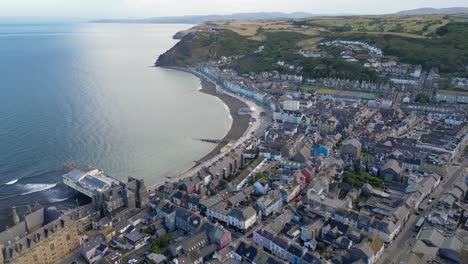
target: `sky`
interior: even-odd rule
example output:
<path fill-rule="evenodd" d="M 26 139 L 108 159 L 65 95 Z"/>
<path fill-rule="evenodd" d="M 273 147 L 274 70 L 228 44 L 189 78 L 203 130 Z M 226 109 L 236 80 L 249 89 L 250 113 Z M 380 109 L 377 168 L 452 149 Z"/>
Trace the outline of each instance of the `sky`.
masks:
<path fill-rule="evenodd" d="M 68 19 L 130 18 L 138 18 L 166 16 L 225 14 L 249 12 L 269 12 L 273 11 L 288 12 L 305 12 L 317 14 L 386 14 L 404 10 L 425 7 L 433 7 L 438 8 L 460 6 L 468 7 L 468 0 L 338 0 L 0 0 L 0 19 L 17 18 Z"/>

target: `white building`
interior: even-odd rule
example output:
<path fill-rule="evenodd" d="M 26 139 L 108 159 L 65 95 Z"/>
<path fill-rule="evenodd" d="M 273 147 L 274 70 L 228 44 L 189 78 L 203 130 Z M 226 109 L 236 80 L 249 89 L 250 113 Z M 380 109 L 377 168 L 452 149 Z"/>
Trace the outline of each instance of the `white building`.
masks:
<path fill-rule="evenodd" d="M 233 208 L 230 212 L 228 218 L 228 223 L 232 226 L 234 226 L 241 230 L 246 230 L 253 226 L 255 223 L 257 219 L 257 214 L 253 207 L 250 206 L 242 209 L 238 208 Z"/>
<path fill-rule="evenodd" d="M 455 103 L 462 104 L 468 104 L 468 92 L 459 91 L 443 90 L 438 90 L 436 96 L 436 101 L 438 102 L 442 102 L 452 104 L 457 104 Z"/>
<path fill-rule="evenodd" d="M 291 100 L 285 100 L 287 101 L 283 101 L 283 109 L 287 111 L 298 111 L 300 108 L 300 103 L 299 101 Z"/>

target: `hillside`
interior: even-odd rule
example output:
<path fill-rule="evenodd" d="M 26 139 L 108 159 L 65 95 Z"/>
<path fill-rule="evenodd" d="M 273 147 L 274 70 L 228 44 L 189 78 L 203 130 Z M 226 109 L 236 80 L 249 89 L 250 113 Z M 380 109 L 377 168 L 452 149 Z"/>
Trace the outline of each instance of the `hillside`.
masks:
<path fill-rule="evenodd" d="M 230 56 L 249 53 L 253 52 L 257 47 L 257 42 L 244 38 L 232 31 L 228 30 L 220 30 L 213 34 L 213 32 L 207 31 L 200 31 L 187 33 L 182 38 L 174 47 L 159 57 L 155 65 L 158 66 L 194 66 L 199 63 L 218 59 L 222 56 Z"/>
<path fill-rule="evenodd" d="M 297 54 L 298 50 L 339 54 L 340 50 L 325 50 L 317 44 L 326 40 L 360 40 L 376 46 L 383 50 L 384 54 L 397 57 L 400 61 L 429 68 L 434 66 L 439 67 L 442 73 L 463 74 L 468 63 L 468 23 L 468 18 L 444 15 L 430 15 L 426 16 L 397 16 L 321 17 L 290 20 L 252 21 L 222 21 L 205 23 L 179 35 L 182 39 L 176 46 L 160 57 L 156 65 L 193 65 L 210 60 L 218 60 L 223 56 L 246 55 L 234 59 L 229 66 L 243 73 L 277 70 L 282 72 L 286 70 L 277 66 L 276 61 L 285 61 L 304 67 L 304 77 L 325 77 L 356 78 L 364 80 L 379 80 L 374 73 L 355 63 L 348 62 L 328 56 L 319 58 L 307 58 Z M 260 46 L 264 46 L 264 50 L 260 53 L 253 52 Z"/>

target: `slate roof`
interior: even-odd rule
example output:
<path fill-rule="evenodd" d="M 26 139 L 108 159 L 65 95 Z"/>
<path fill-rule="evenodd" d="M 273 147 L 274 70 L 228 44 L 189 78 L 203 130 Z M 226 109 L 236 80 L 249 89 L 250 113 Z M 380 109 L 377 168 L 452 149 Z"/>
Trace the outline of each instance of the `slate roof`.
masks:
<path fill-rule="evenodd" d="M 459 238 L 457 236 L 444 234 L 443 231 L 436 228 L 426 228 L 421 231 L 417 239 L 420 240 L 427 244 L 435 247 L 448 249 L 456 251 L 460 250 L 463 246 L 463 241 Z"/>
<path fill-rule="evenodd" d="M 229 216 L 231 216 L 239 220 L 244 221 L 256 215 L 256 211 L 250 206 L 244 208 L 243 209 L 237 208 L 232 209 L 229 213 Z"/>
<path fill-rule="evenodd" d="M 228 202 L 233 205 L 236 206 L 247 199 L 247 197 L 243 192 L 239 192 L 237 193 L 229 198 L 228 197 Z"/>
<path fill-rule="evenodd" d="M 105 240 L 105 238 L 101 235 L 96 235 L 96 236 L 89 239 L 83 244 L 81 246 L 84 250 L 86 252 L 95 248 L 102 244 Z"/>
<path fill-rule="evenodd" d="M 311 264 L 320 264 L 321 262 L 321 261 L 310 253 L 307 252 L 302 258 L 304 260 Z"/>
<path fill-rule="evenodd" d="M 272 242 L 283 249 L 286 250 L 288 249 L 289 245 L 288 241 L 287 241 L 284 239 L 279 237 L 275 237 L 277 238 L 274 238 Z"/>
<path fill-rule="evenodd" d="M 205 207 L 209 208 L 222 201 L 223 199 L 223 197 L 219 195 L 218 195 L 211 197 L 207 199 L 200 201 L 200 205 L 207 206 Z"/>
<path fill-rule="evenodd" d="M 441 247 L 445 239 L 443 234 L 437 229 L 433 228 L 429 228 L 427 229 L 423 229 L 420 233 L 418 237 L 418 239 L 428 244 L 433 245 L 431 246 Z"/>
<path fill-rule="evenodd" d="M 257 231 L 256 232 L 263 237 L 267 238 L 268 240 L 273 241 L 275 237 L 275 235 L 271 233 L 266 230 L 262 229 L 261 229 Z"/>
<path fill-rule="evenodd" d="M 184 195 L 184 193 L 180 191 L 178 191 L 174 193 L 172 197 L 181 200 Z"/>
<path fill-rule="evenodd" d="M 345 249 L 343 248 L 347 248 L 350 245 L 351 241 L 350 239 L 344 236 L 342 236 L 337 239 L 336 238 L 335 244 L 339 246 L 339 247 Z"/>
<path fill-rule="evenodd" d="M 402 171 L 402 169 L 400 165 L 397 161 L 393 159 L 390 159 L 383 165 L 382 170 L 382 171 L 387 170 L 393 170 L 395 173 L 400 174 Z"/>
<path fill-rule="evenodd" d="M 164 213 L 169 214 L 173 212 L 174 212 L 176 207 L 171 203 L 166 203 L 166 205 L 165 203 L 161 209 Z"/>
<path fill-rule="evenodd" d="M 368 259 L 372 258 L 374 256 L 374 252 L 373 251 L 369 246 L 367 243 L 362 243 L 357 246 L 358 250 L 359 249 L 366 255 Z"/>
<path fill-rule="evenodd" d="M 189 203 L 193 204 L 194 205 L 198 205 L 200 200 L 200 198 L 196 196 L 191 196 L 189 199 Z"/>
<path fill-rule="evenodd" d="M 302 256 L 302 249 L 299 247 L 295 245 L 290 245 L 288 249 L 287 250 L 288 252 L 297 257 L 301 258 Z"/>
<path fill-rule="evenodd" d="M 324 225 L 325 226 L 329 225 L 330 226 L 330 230 L 336 229 L 340 232 L 344 234 L 346 234 L 349 228 L 349 226 L 338 221 L 333 219 L 329 219 Z"/>
<path fill-rule="evenodd" d="M 255 194 L 255 187 L 252 185 L 248 186 L 250 187 L 244 188 L 240 191 L 243 192 L 247 197 L 253 194 L 254 192 Z"/>
<path fill-rule="evenodd" d="M 209 245 L 204 247 L 200 249 L 199 248 L 199 253 L 202 258 L 207 258 L 215 253 L 217 249 L 217 245 L 213 244 L 211 244 Z"/>
<path fill-rule="evenodd" d="M 208 238 L 205 232 L 200 232 L 198 233 L 193 235 L 175 244 L 172 244 L 171 247 L 177 247 L 177 245 L 181 245 L 185 250 L 189 252 L 199 247 L 207 244 L 208 242 Z"/>
<path fill-rule="evenodd" d="M 361 148 L 362 145 L 360 141 L 355 138 L 351 138 L 353 139 L 349 139 L 342 143 L 344 144 L 341 145 L 351 145 L 357 148 Z"/>
<path fill-rule="evenodd" d="M 249 245 L 243 242 L 241 242 L 235 251 L 235 253 L 250 261 L 254 261 L 258 253 L 258 248 L 252 245 Z"/>
<path fill-rule="evenodd" d="M 210 228 L 207 228 L 209 240 L 213 243 L 219 243 L 222 238 L 228 231 L 223 228 L 218 226 L 207 225 L 205 226 L 210 226 Z"/>
<path fill-rule="evenodd" d="M 176 217 L 181 219 L 185 221 L 189 221 L 188 220 L 192 214 L 190 211 L 184 208 L 180 207 L 176 207 Z"/>
<path fill-rule="evenodd" d="M 135 230 L 125 236 L 129 241 L 135 243 L 141 240 L 144 236 L 139 232 Z"/>
<path fill-rule="evenodd" d="M 393 216 L 399 221 L 401 221 L 409 215 L 409 210 L 405 205 L 401 205 L 393 212 Z"/>

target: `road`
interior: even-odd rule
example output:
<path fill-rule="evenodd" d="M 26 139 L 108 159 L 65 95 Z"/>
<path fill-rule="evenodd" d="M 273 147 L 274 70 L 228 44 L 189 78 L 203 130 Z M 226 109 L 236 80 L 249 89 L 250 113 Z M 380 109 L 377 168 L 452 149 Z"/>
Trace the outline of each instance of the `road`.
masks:
<path fill-rule="evenodd" d="M 407 259 L 408 254 L 413 246 L 416 239 L 416 232 L 413 231 L 416 223 L 418 219 L 422 216 L 428 215 L 432 208 L 431 206 L 427 206 L 425 210 L 421 212 L 419 216 L 411 214 L 409 219 L 406 224 L 402 229 L 400 233 L 396 238 L 385 250 L 382 256 L 378 262 L 382 264 L 391 263 L 399 263 L 403 260 Z M 468 165 L 468 161 L 464 161 L 459 167 L 454 170 L 452 168 L 452 173 L 448 172 L 448 176 L 441 182 L 437 188 L 430 196 L 432 197 L 436 197 L 431 204 L 434 205 L 438 204 L 441 197 L 442 192 L 446 190 L 453 185 L 454 182 L 459 178 L 458 176 L 462 174 L 464 170 Z M 422 202 L 427 204 L 427 201 Z"/>

